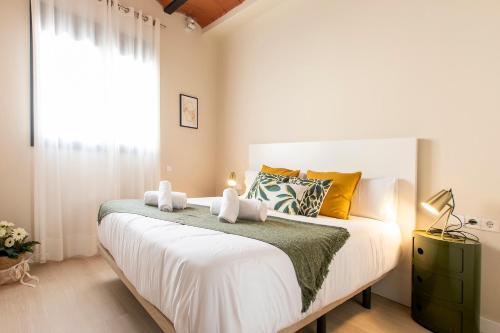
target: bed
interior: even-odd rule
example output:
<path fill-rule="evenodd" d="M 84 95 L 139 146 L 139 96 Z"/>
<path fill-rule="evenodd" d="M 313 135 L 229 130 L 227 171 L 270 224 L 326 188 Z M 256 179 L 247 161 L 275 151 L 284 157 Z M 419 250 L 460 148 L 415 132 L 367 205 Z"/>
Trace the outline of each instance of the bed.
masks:
<path fill-rule="evenodd" d="M 211 230 L 198 228 L 127 213 L 114 213 L 106 216 L 99 225 L 98 232 L 101 252 L 122 280 L 165 332 L 293 332 L 319 318 L 336 306 L 360 292 L 375 285 L 376 292 L 404 304 L 410 301 L 404 297 L 409 292 L 408 236 L 414 226 L 416 170 L 416 139 L 390 139 L 311 143 L 256 145 L 250 146 L 249 167 L 256 169 L 262 164 L 286 165 L 295 168 L 349 170 L 360 169 L 369 177 L 393 176 L 398 178 L 397 208 L 393 221 L 381 221 L 364 217 L 352 216 L 348 221 L 325 217 L 311 218 L 270 212 L 270 215 L 311 223 L 343 227 L 349 231 L 350 237 L 336 254 L 329 267 L 329 272 L 315 300 L 306 312 L 301 312 L 301 294 L 293 267 L 287 255 L 276 247 L 257 240 Z M 335 153 L 337 162 L 314 155 L 326 149 Z M 191 204 L 208 206 L 213 198 L 190 199 Z"/>

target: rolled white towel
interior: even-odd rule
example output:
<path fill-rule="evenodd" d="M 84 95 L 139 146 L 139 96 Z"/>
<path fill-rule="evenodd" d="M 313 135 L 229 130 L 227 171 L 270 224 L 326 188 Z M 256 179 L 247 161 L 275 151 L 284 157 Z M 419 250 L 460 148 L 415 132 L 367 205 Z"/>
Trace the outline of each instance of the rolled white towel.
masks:
<path fill-rule="evenodd" d="M 187 194 L 182 192 L 171 192 L 172 202 L 172 208 L 175 209 L 185 209 L 187 205 Z M 144 195 L 144 200 L 146 205 L 148 205 L 158 207 L 158 205 L 159 191 L 147 191 Z"/>
<path fill-rule="evenodd" d="M 238 217 L 239 209 L 239 199 L 236 190 L 228 188 L 223 191 L 223 194 L 221 204 L 220 211 L 218 216 L 220 221 L 223 222 L 235 223 Z"/>
<path fill-rule="evenodd" d="M 239 199 L 239 213 L 238 217 L 245 220 L 258 221 L 263 222 L 266 220 L 268 211 L 266 203 L 256 199 Z"/>
<path fill-rule="evenodd" d="M 157 207 L 158 205 L 158 201 L 159 191 L 146 191 L 144 194 L 144 201 L 146 205 L 154 206 Z"/>
<path fill-rule="evenodd" d="M 220 211 L 221 204 L 222 200 L 222 198 L 217 198 L 213 200 L 210 205 L 210 213 L 213 215 L 219 215 Z"/>
<path fill-rule="evenodd" d="M 171 183 L 168 181 L 161 181 L 159 185 L 158 204 L 158 206 L 161 211 L 171 212 L 173 209 L 172 194 L 171 187 Z"/>
<path fill-rule="evenodd" d="M 172 197 L 173 209 L 185 209 L 187 205 L 187 194 L 182 192 L 172 192 Z"/>
<path fill-rule="evenodd" d="M 256 199 L 239 199 L 239 211 L 238 218 L 241 219 L 255 221 L 259 221 L 264 222 L 267 217 L 267 212 L 268 212 L 266 203 L 263 202 Z M 217 198 L 211 202 L 210 209 L 210 213 L 213 215 L 219 215 L 221 206 L 222 198 Z"/>

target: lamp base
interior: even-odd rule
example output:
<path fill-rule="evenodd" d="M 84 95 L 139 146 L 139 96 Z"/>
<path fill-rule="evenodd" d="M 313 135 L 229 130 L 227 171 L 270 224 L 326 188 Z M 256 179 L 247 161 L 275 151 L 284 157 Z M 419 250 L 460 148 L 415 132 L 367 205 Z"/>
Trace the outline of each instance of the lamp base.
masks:
<path fill-rule="evenodd" d="M 468 240 L 468 237 L 461 235 L 454 234 L 452 230 L 445 230 L 437 228 L 429 228 L 426 232 L 427 234 L 432 235 L 440 235 L 443 240 L 449 240 L 462 241 L 464 242 Z M 458 231 L 458 228 L 457 230 L 454 231 Z"/>

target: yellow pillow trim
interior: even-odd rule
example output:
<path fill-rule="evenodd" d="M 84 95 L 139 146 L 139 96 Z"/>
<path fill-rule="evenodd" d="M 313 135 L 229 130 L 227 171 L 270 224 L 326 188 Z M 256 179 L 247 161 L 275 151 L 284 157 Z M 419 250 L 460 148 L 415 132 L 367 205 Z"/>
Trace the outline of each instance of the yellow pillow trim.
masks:
<path fill-rule="evenodd" d="M 307 179 L 333 180 L 334 181 L 325 198 L 320 209 L 320 215 L 343 219 L 348 219 L 350 211 L 352 198 L 362 174 L 361 172 L 350 173 L 328 172 L 319 172 L 307 170 Z"/>
<path fill-rule="evenodd" d="M 287 176 L 294 177 L 298 177 L 300 172 L 300 170 L 294 170 L 283 168 L 276 168 L 270 167 L 266 165 L 262 165 L 261 172 L 270 174 Z"/>

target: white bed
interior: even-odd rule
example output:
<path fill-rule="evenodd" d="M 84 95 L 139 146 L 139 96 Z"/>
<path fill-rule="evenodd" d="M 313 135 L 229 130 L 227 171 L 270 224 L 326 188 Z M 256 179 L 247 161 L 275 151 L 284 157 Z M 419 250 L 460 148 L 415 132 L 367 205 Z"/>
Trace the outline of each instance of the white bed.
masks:
<path fill-rule="evenodd" d="M 307 315 L 343 298 L 368 283 L 376 280 L 395 267 L 400 256 L 400 231 L 398 224 L 357 217 L 346 221 L 326 217 L 310 218 L 270 212 L 270 215 L 313 223 L 345 227 L 351 235 L 346 243 L 339 251 L 330 265 L 330 271 L 315 301 L 306 313 L 301 313 L 301 293 L 291 261 L 286 254 L 277 248 L 261 241 L 223 233 L 130 214 L 116 213 L 106 216 L 99 225 L 98 233 L 100 242 L 110 253 L 126 277 L 135 287 L 141 296 L 158 308 L 173 324 L 177 333 L 192 332 L 236 332 L 263 333 L 276 332 L 299 321 Z M 190 199 L 191 203 L 209 205 L 211 198 Z"/>
<path fill-rule="evenodd" d="M 406 305 L 410 303 L 411 259 L 411 233 L 415 226 L 417 170 L 417 139 L 394 139 L 314 142 L 249 145 L 249 170 L 259 170 L 262 164 L 305 170 L 333 170 L 343 172 L 362 170 L 364 178 L 372 179 L 390 177 L 396 180 L 397 193 L 395 197 L 390 222 L 358 217 L 354 217 L 347 221 L 324 217 L 312 218 L 271 213 L 273 215 L 310 222 L 345 227 L 351 235 L 346 243 L 338 252 L 330 265 L 330 271 L 314 302 L 306 313 L 301 313 L 301 293 L 290 259 L 281 250 L 264 242 L 242 237 L 129 214 L 110 214 L 101 221 L 98 232 L 103 254 L 118 275 L 157 323 L 167 332 L 222 332 L 293 332 L 319 318 L 338 305 L 368 287 L 374 286 L 374 292 Z M 193 203 L 209 205 L 211 198 L 190 199 Z"/>

